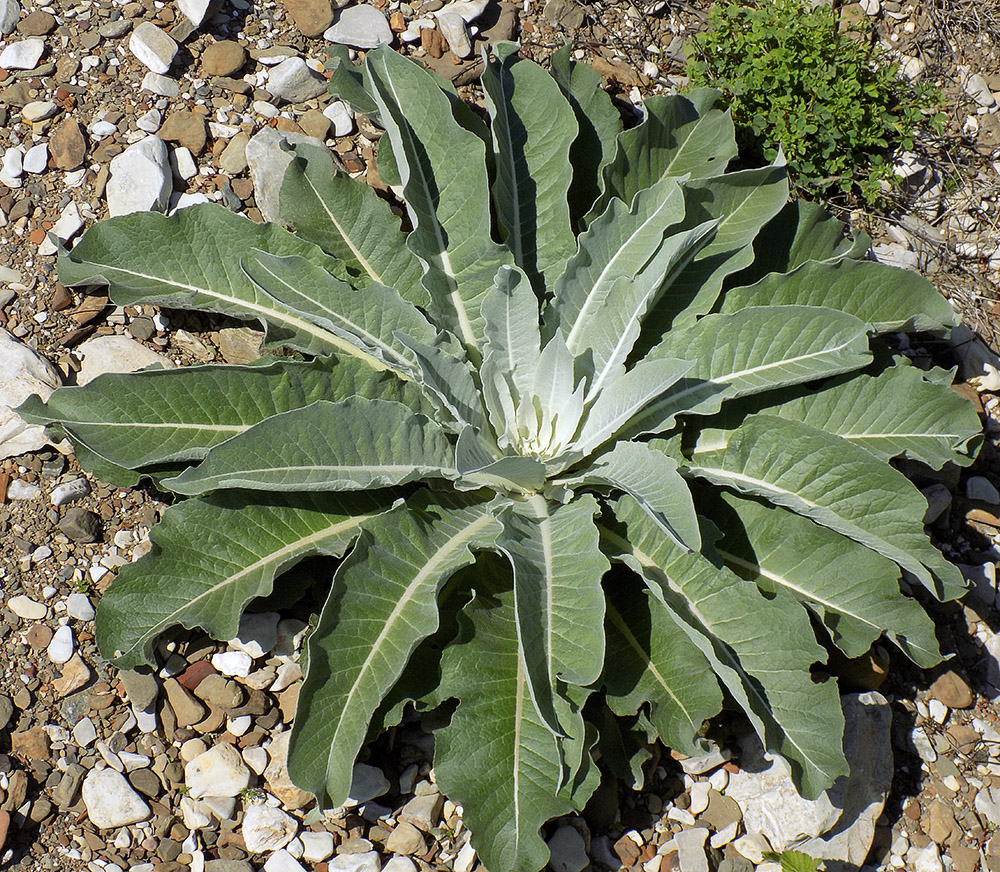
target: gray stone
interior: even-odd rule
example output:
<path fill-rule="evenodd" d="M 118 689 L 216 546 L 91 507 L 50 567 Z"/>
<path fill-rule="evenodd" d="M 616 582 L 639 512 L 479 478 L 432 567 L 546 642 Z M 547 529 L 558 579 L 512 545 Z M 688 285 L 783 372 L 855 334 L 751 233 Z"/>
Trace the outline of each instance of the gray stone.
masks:
<path fill-rule="evenodd" d="M 168 206 L 173 184 L 167 145 L 163 140 L 155 136 L 148 136 L 134 144 L 112 159 L 110 167 L 111 174 L 106 191 L 110 216 L 115 216 L 136 212 L 153 211 L 164 212 Z"/>
<path fill-rule="evenodd" d="M 9 44 L 0 54 L 0 68 L 11 70 L 19 69 L 32 70 L 37 66 L 44 52 L 45 44 L 41 38 L 30 38 Z"/>
<path fill-rule="evenodd" d="M 151 813 L 148 805 L 133 789 L 125 777 L 112 769 L 91 770 L 83 783 L 83 800 L 92 823 L 99 828 L 113 828 L 141 822 L 148 819 Z"/>
<path fill-rule="evenodd" d="M 275 612 L 267 612 L 261 613 L 247 612 L 241 617 L 237 636 L 229 642 L 230 647 L 245 652 L 255 659 L 262 657 L 271 652 L 277 643 L 277 626 L 280 616 Z"/>
<path fill-rule="evenodd" d="M 266 89 L 274 96 L 291 103 L 297 103 L 314 98 L 327 91 L 327 82 L 323 77 L 309 67 L 301 57 L 289 57 L 269 71 Z"/>
<path fill-rule="evenodd" d="M 102 537 L 103 531 L 103 523 L 100 517 L 93 512 L 78 507 L 74 507 L 67 510 L 58 525 L 60 531 L 73 541 L 86 543 L 99 541 Z"/>
<path fill-rule="evenodd" d="M 205 864 L 205 872 L 253 872 L 253 867 L 249 862 L 241 860 L 219 859 L 214 860 L 208 860 Z"/>
<path fill-rule="evenodd" d="M 968 499 L 987 503 L 993 506 L 1000 505 L 1000 493 L 997 489 L 989 480 L 982 476 L 972 476 L 966 480 L 966 494 Z"/>
<path fill-rule="evenodd" d="M 137 708 L 141 710 L 149 708 L 157 698 L 159 691 L 159 685 L 154 675 L 148 672 L 143 672 L 132 670 L 119 672 L 119 677 L 124 685 L 130 702 Z"/>
<path fill-rule="evenodd" d="M 938 482 L 922 490 L 922 494 L 929 504 L 923 519 L 923 524 L 932 524 L 942 516 L 951 506 L 952 498 L 950 488 Z"/>
<path fill-rule="evenodd" d="M 366 764 L 359 763 L 354 766 L 352 776 L 352 783 L 348 800 L 346 805 L 360 805 L 386 793 L 390 787 L 390 783 L 380 768 Z"/>
<path fill-rule="evenodd" d="M 589 861 L 584 840 L 576 828 L 568 825 L 559 826 L 547 843 L 550 853 L 549 867 L 555 872 L 580 872 L 589 865 Z"/>
<path fill-rule="evenodd" d="M 324 147 L 323 141 L 300 134 L 279 131 L 265 126 L 261 131 L 254 135 L 246 145 L 245 153 L 254 187 L 255 200 L 264 220 L 274 222 L 279 220 L 279 193 L 285 172 L 292 158 L 291 152 L 283 151 L 279 144 L 283 141 L 292 146 L 304 143 Z"/>
<path fill-rule="evenodd" d="M 13 705 L 11 699 L 4 695 L 0 695 L 0 731 L 5 730 L 9 725 L 13 715 Z"/>
<path fill-rule="evenodd" d="M 341 10 L 331 27 L 326 30 L 323 35 L 325 39 L 331 42 L 364 49 L 374 48 L 383 43 L 392 43 L 393 34 L 386 18 L 383 13 L 371 6 L 365 5 L 358 5 Z"/>
<path fill-rule="evenodd" d="M 416 796 L 405 804 L 398 816 L 399 820 L 410 823 L 422 830 L 428 832 L 439 824 L 444 798 L 440 793 Z"/>
<path fill-rule="evenodd" d="M 102 335 L 90 338 L 78 346 L 78 352 L 82 358 L 81 367 L 77 375 L 77 383 L 84 386 L 98 376 L 107 373 L 122 373 L 133 372 L 154 365 L 167 369 L 173 368 L 175 364 L 169 359 L 125 335 Z"/>
<path fill-rule="evenodd" d="M 14 0 L 0 0 L 0 35 L 6 36 L 14 30 L 17 24 L 21 10 L 19 4 Z"/>
<path fill-rule="evenodd" d="M 151 71 L 157 74 L 167 74 L 178 50 L 177 42 L 168 34 L 149 21 L 143 21 L 134 30 L 129 40 L 129 50 L 139 61 Z"/>
<path fill-rule="evenodd" d="M 95 611 L 88 597 L 82 593 L 73 593 L 68 596 L 66 602 L 66 610 L 68 615 L 75 619 L 83 621 L 89 621 L 94 619 Z"/>

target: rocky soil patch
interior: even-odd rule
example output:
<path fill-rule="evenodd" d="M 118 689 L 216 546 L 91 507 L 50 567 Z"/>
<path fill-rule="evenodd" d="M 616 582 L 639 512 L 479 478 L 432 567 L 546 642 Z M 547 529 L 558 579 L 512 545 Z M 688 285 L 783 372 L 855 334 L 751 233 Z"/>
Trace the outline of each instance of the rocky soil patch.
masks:
<path fill-rule="evenodd" d="M 336 8 L 327 0 L 32 0 L 0 0 L 0 459 L 0 698 L 0 866 L 17 871 L 87 869 L 97 872 L 299 872 L 473 871 L 479 867 L 458 807 L 438 792 L 429 763 L 433 718 L 410 719 L 357 766 L 350 805 L 324 814 L 287 778 L 287 742 L 299 684 L 303 614 L 275 601 L 244 621 L 237 638 L 223 643 L 181 632 L 160 643 L 158 673 L 120 673 L 101 659 L 94 645 L 94 605 L 119 568 L 150 550 L 148 532 L 165 506 L 154 491 L 115 488 L 82 474 L 74 459 L 9 413 L 27 394 L 90 380 L 101 372 L 212 361 L 247 362 L 257 355 L 263 335 L 254 326 L 147 306 L 116 308 L 104 296 L 70 291 L 55 280 L 55 252 L 99 218 L 139 210 L 169 211 L 209 199 L 258 221 L 272 216 L 282 166 L 278 138 L 313 138 L 333 148 L 346 170 L 382 189 L 373 161 L 380 131 L 326 93 L 325 47 L 340 43 L 360 52 L 386 41 L 427 63 L 475 101 L 483 41 L 519 37 L 524 51 L 540 61 L 569 37 L 578 57 L 595 65 L 623 106 L 682 83 L 684 37 L 705 22 L 701 5 L 612 3 L 380 0 Z M 996 610 L 1000 501 L 996 441 L 1000 361 L 969 332 L 952 348 L 910 348 L 916 361 L 961 361 L 991 434 L 979 464 L 964 477 L 920 482 L 932 505 L 925 521 L 974 584 L 966 603 L 940 613 L 944 648 L 956 656 L 930 675 L 879 649 L 863 662 L 842 664 L 855 775 L 812 804 L 797 798 L 781 765 L 765 760 L 740 722 L 720 721 L 715 752 L 696 761 L 654 754 L 640 793 L 603 783 L 584 815 L 555 822 L 547 833 L 556 872 L 625 867 L 649 872 L 768 869 L 761 853 L 794 845 L 831 859 L 828 869 L 1000 870 L 1000 626 Z M 845 10 L 872 18 L 911 76 L 931 76 L 946 86 L 951 116 L 947 135 L 900 157 L 907 207 L 893 220 L 854 213 L 876 233 L 878 256 L 929 273 L 990 341 L 1000 263 L 995 217 L 1000 153 L 998 21 L 974 4 L 939 0 L 910 4 L 866 0 Z"/>

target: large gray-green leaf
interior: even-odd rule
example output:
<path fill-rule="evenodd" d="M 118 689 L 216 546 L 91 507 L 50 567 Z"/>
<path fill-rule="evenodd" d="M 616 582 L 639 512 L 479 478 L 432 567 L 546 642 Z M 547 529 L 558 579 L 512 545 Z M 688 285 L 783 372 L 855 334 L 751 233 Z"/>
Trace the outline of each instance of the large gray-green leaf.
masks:
<path fill-rule="evenodd" d="M 501 264 L 510 262 L 509 253 L 492 242 L 489 192 L 483 141 L 456 123 L 449 99 L 432 83 L 435 76 L 384 45 L 365 56 L 375 98 L 399 165 L 406 204 L 414 228 L 406 242 L 424 266 L 423 282 L 431 297 L 431 312 L 439 326 L 449 327 L 469 348 L 477 350 L 483 339 L 483 325 L 479 307 Z"/>
<path fill-rule="evenodd" d="M 740 171 L 715 178 L 692 181 L 684 186 L 686 212 L 683 227 L 688 229 L 712 220 L 718 220 L 716 233 L 659 299 L 644 327 L 644 349 L 658 342 L 669 329 L 691 325 L 715 305 L 726 277 L 750 265 L 754 258 L 753 242 L 763 226 L 779 212 L 788 200 L 787 175 L 782 165 Z M 798 299 L 787 302 L 802 303 Z M 828 305 L 817 301 L 816 305 Z"/>
<path fill-rule="evenodd" d="M 736 514 L 733 525 L 725 525 L 726 536 L 713 549 L 740 575 L 753 579 L 767 594 L 780 587 L 812 607 L 830 631 L 834 641 L 847 657 L 861 657 L 885 631 L 916 664 L 927 669 L 942 660 L 932 622 L 918 602 L 899 592 L 899 569 L 892 561 L 832 531 L 788 511 L 727 493 L 722 497 Z"/>
<path fill-rule="evenodd" d="M 970 402 L 947 386 L 928 382 L 917 367 L 896 366 L 888 368 L 876 377 L 861 375 L 770 408 L 768 413 L 787 420 L 795 420 L 827 431 L 862 446 L 884 461 L 899 455 L 919 460 L 938 470 L 948 461 L 964 467 L 972 463 L 982 432 L 978 414 Z"/>
<path fill-rule="evenodd" d="M 565 746 L 583 740 L 584 722 L 578 711 L 559 698 L 559 720 L 573 736 L 558 742 L 534 706 L 523 664 L 524 660 L 510 593 L 485 579 L 476 586 L 477 596 L 466 609 L 467 627 L 462 639 L 444 652 L 442 660 L 442 695 L 461 700 L 448 725 L 435 732 L 435 773 L 442 790 L 464 806 L 464 818 L 473 833 L 472 842 L 484 864 L 503 870 L 537 870 L 549 861 L 549 852 L 538 831 L 547 819 L 579 809 L 588 796 L 569 797 L 566 789 L 575 780 L 562 762 L 572 749 Z"/>
<path fill-rule="evenodd" d="M 849 770 L 840 745 L 844 722 L 835 681 L 816 681 L 809 670 L 813 663 L 826 661 L 826 651 L 817 643 L 806 612 L 800 604 L 782 590 L 766 599 L 752 582 L 743 581 L 723 567 L 716 566 L 700 553 L 680 550 L 629 496 L 617 502 L 614 514 L 627 526 L 627 539 L 613 533 L 601 533 L 608 547 L 620 549 L 619 557 L 644 578 L 652 595 L 650 607 L 660 606 L 712 664 L 717 677 L 748 715 L 767 750 L 781 754 L 791 765 L 793 779 L 805 797 L 814 798 Z"/>
<path fill-rule="evenodd" d="M 546 466 L 534 458 L 515 455 L 499 457 L 491 450 L 495 447 L 489 444 L 470 427 L 466 427 L 460 434 L 456 444 L 456 465 L 460 478 L 454 485 L 458 490 L 472 490 L 485 486 L 503 490 L 520 490 L 524 492 L 538 492 L 545 486 Z"/>
<path fill-rule="evenodd" d="M 162 483 L 177 493 L 195 495 L 222 488 L 244 488 L 269 491 L 322 491 L 361 490 L 396 485 L 422 478 L 454 477 L 454 449 L 440 426 L 397 402 L 352 398 L 339 403 L 319 401 L 305 407 L 270 417 L 210 451 L 204 463 Z"/>
<path fill-rule="evenodd" d="M 878 552 L 914 574 L 928 590 L 940 599 L 951 599 L 962 595 L 966 589 L 960 572 L 933 547 L 925 535 L 922 522 L 927 502 L 914 485 L 903 475 L 860 446 L 800 422 L 786 421 L 766 414 L 749 416 L 739 429 L 721 435 L 726 444 L 700 444 L 682 472 L 779 504 Z"/>
<path fill-rule="evenodd" d="M 683 380 L 660 400 L 649 404 L 635 419 L 629 429 L 630 433 L 659 432 L 672 425 L 674 415 L 681 413 L 705 415 L 717 412 L 725 399 L 762 392 L 786 385 L 797 384 L 862 368 L 871 361 L 865 324 L 856 318 L 834 310 L 812 307 L 781 306 L 746 309 L 733 315 L 708 315 L 689 328 L 672 331 L 650 352 L 645 361 L 686 356 L 695 361 L 695 366 Z"/>
<path fill-rule="evenodd" d="M 677 462 L 662 452 L 652 449 L 645 443 L 619 442 L 612 450 L 598 457 L 595 463 L 583 472 L 558 482 L 570 487 L 591 486 L 605 486 L 628 493 L 680 547 L 697 550 L 702 546 L 697 516 L 691 494 L 684 479 L 677 470 Z"/>
<path fill-rule="evenodd" d="M 569 261 L 565 272 L 555 284 L 553 301 L 546 318 L 547 331 L 550 335 L 560 328 L 573 355 L 583 354 L 587 329 L 593 329 L 615 282 L 634 278 L 661 246 L 665 231 L 684 217 L 684 195 L 676 180 L 669 178 L 638 194 L 630 208 L 619 200 L 613 199 L 607 209 L 579 238 L 579 250 Z"/>
<path fill-rule="evenodd" d="M 719 91 L 708 89 L 694 89 L 685 95 L 653 96 L 644 102 L 645 118 L 641 124 L 622 133 L 619 138 L 619 148 L 614 160 L 605 171 L 608 192 L 629 204 L 638 192 L 651 187 L 666 177 L 688 176 L 693 179 L 721 176 L 730 160 L 737 155 L 733 123 L 728 111 L 713 108 L 720 95 Z"/>
<path fill-rule="evenodd" d="M 316 795 L 325 807 L 337 807 L 347 799 L 352 769 L 373 712 L 396 681 L 417 644 L 438 628 L 437 596 L 444 582 L 457 570 L 474 562 L 473 551 L 490 548 L 500 530 L 489 504 L 474 500 L 443 499 L 437 506 L 429 498 L 411 497 L 408 505 L 402 504 L 364 524 L 364 533 L 337 571 L 331 593 L 308 643 L 308 671 L 301 690 L 290 744 L 289 771 L 296 784 Z"/>
<path fill-rule="evenodd" d="M 659 358 L 642 361 L 601 392 L 588 411 L 586 420 L 574 445 L 585 457 L 624 428 L 649 404 L 679 382 L 686 383 L 686 377 L 696 365 L 695 361 L 669 358 Z"/>
<path fill-rule="evenodd" d="M 282 306 L 356 346 L 363 353 L 373 356 L 387 367 L 408 377 L 413 375 L 417 365 L 415 356 L 395 335 L 400 332 L 421 343 L 434 344 L 438 332 L 414 305 L 404 300 L 395 289 L 373 282 L 358 290 L 334 277 L 319 266 L 299 256 L 278 257 L 263 251 L 255 251 L 243 260 L 243 269 L 258 288 Z"/>
<path fill-rule="evenodd" d="M 574 173 L 569 193 L 571 220 L 575 229 L 604 190 L 604 167 L 613 159 L 618 147 L 617 138 L 622 129 L 621 115 L 604 89 L 602 77 L 592 66 L 572 60 L 569 42 L 550 56 L 550 71 L 573 108 L 579 129 L 579 133 L 570 150 L 569 161 Z"/>
<path fill-rule="evenodd" d="M 356 347 L 281 306 L 257 289 L 241 269 L 240 260 L 259 248 L 277 256 L 299 255 L 326 269 L 338 264 L 316 247 L 273 224 L 259 225 L 214 203 L 182 209 L 169 218 L 155 213 L 137 213 L 105 220 L 88 229 L 77 245 L 59 257 L 59 276 L 66 285 L 107 285 L 112 299 L 123 306 L 146 302 L 174 307 L 224 313 L 239 318 L 260 320 L 268 328 L 269 340 L 315 354 L 342 352 L 365 359 L 377 370 L 385 367 Z"/>
<path fill-rule="evenodd" d="M 270 594 L 275 576 L 295 563 L 311 555 L 340 556 L 359 533 L 361 523 L 388 508 L 388 502 L 371 495 L 272 495 L 265 501 L 244 493 L 226 493 L 185 501 L 168 509 L 150 534 L 154 550 L 138 562 L 124 566 L 98 605 L 97 632 L 102 654 L 124 669 L 143 663 L 154 663 L 152 646 L 158 636 L 172 626 L 201 627 L 215 639 L 235 638 L 243 609 L 252 599 Z"/>
<path fill-rule="evenodd" d="M 497 546 L 510 559 L 514 572 L 514 599 L 519 635 L 530 694 L 543 720 L 558 735 L 565 733 L 556 712 L 557 680 L 582 686 L 593 684 L 601 673 L 604 656 L 603 620 L 605 600 L 600 581 L 610 564 L 600 550 L 594 518 L 598 508 L 596 500 L 587 494 L 565 505 L 552 504 L 541 495 L 510 503 L 499 517 L 504 527 Z"/>
<path fill-rule="evenodd" d="M 167 462 L 202 459 L 212 447 L 240 433 L 272 415 L 309 405 L 317 400 L 343 398 L 358 395 L 406 403 L 415 411 L 430 412 L 419 391 L 385 372 L 378 373 L 356 359 L 347 357 L 304 363 L 285 360 L 258 366 L 227 366 L 211 365 L 127 374 L 103 374 L 84 387 L 60 388 L 44 403 L 32 396 L 18 411 L 29 423 L 48 424 L 57 421 L 81 442 L 98 447 L 103 458 L 124 467 L 135 468 Z"/>
<path fill-rule="evenodd" d="M 809 261 L 787 275 L 770 274 L 751 286 L 735 288 L 727 292 L 721 308 L 722 312 L 734 312 L 748 306 L 796 304 L 825 306 L 847 312 L 868 323 L 875 332 L 920 331 L 938 332 L 957 324 L 957 315 L 950 305 L 927 279 L 914 272 L 878 263 L 847 258 L 831 263 Z"/>
<path fill-rule="evenodd" d="M 833 261 L 845 258 L 862 259 L 871 245 L 871 239 L 862 231 L 850 228 L 818 204 L 796 199 L 788 203 L 765 227 L 754 243 L 755 257 L 752 265 L 735 277 L 735 285 L 751 284 L 771 272 L 782 273 L 790 272 L 808 261 Z"/>
<path fill-rule="evenodd" d="M 618 715 L 635 714 L 643 704 L 648 705 L 650 719 L 664 744 L 684 754 L 697 755 L 705 751 L 696 737 L 706 720 L 718 714 L 723 704 L 722 692 L 709 662 L 698 648 L 657 603 L 648 603 L 646 594 L 632 580 L 616 579 L 614 584 L 608 586 L 609 599 L 606 618 L 607 652 L 603 681 L 609 706 Z"/>
<path fill-rule="evenodd" d="M 282 219 L 292 225 L 299 236 L 316 244 L 345 263 L 355 276 L 360 287 L 370 281 L 396 289 L 402 297 L 417 305 L 426 306 L 429 297 L 420 282 L 422 271 L 419 261 L 405 245 L 406 235 L 401 231 L 399 219 L 369 185 L 334 170 L 328 149 L 303 144 L 296 147 L 295 156 L 285 173 L 280 198 Z"/>
<path fill-rule="evenodd" d="M 502 43 L 494 47 L 495 60 L 487 60 L 482 77 L 485 98 L 492 121 L 493 146 L 496 157 L 496 174 L 492 184 L 492 193 L 502 238 L 511 251 L 515 263 L 523 269 L 534 287 L 540 290 L 551 286 L 576 248 L 576 240 L 571 226 L 568 194 L 573 178 L 573 165 L 566 159 L 579 130 L 573 110 L 554 79 L 537 64 L 519 58 L 516 44 Z"/>

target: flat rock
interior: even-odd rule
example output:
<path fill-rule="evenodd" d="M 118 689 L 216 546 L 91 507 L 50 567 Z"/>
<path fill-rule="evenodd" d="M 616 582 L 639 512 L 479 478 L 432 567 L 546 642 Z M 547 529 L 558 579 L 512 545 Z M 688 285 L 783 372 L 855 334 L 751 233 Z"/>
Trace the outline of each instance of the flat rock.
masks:
<path fill-rule="evenodd" d="M 82 688 L 90 681 L 91 671 L 79 654 L 75 653 L 63 667 L 60 677 L 53 680 L 52 685 L 58 697 L 62 698 Z"/>
<path fill-rule="evenodd" d="M 938 677 L 932 684 L 929 689 L 931 696 L 950 708 L 957 709 L 971 708 L 975 701 L 975 698 L 969 685 L 960 675 L 950 669 Z"/>
<path fill-rule="evenodd" d="M 328 872 L 380 872 L 381 864 L 378 853 L 374 851 L 352 854 L 342 854 L 330 859 L 327 864 Z"/>
<path fill-rule="evenodd" d="M 44 401 L 48 399 L 53 390 L 61 385 L 61 377 L 55 367 L 5 329 L 0 328 L 0 459 L 38 450 L 50 442 L 42 427 L 28 424 L 14 410 L 30 396 L 36 394 Z"/>
<path fill-rule="evenodd" d="M 217 745 L 194 758 L 185 765 L 185 782 L 189 789 L 189 795 L 196 799 L 209 796 L 218 797 L 235 797 L 249 785 L 250 771 L 244 764 L 239 752 L 232 746 L 223 743 Z"/>
<path fill-rule="evenodd" d="M 314 98 L 327 91 L 327 82 L 323 77 L 309 67 L 301 57 L 289 57 L 270 70 L 266 87 L 273 96 L 291 103 L 297 103 Z"/>
<path fill-rule="evenodd" d="M 318 36 L 331 25 L 333 18 L 333 12 L 330 0 L 283 0 L 284 5 L 295 25 L 303 35 L 310 37 Z"/>
<path fill-rule="evenodd" d="M 17 26 L 18 32 L 27 37 L 44 36 L 52 32 L 57 24 L 55 16 L 44 10 L 36 9 L 20 20 Z"/>
<path fill-rule="evenodd" d="M 708 834 L 708 829 L 697 827 L 676 833 L 674 837 L 677 847 L 678 859 L 682 872 L 709 872 L 709 868 L 705 845 Z"/>
<path fill-rule="evenodd" d="M 994 485 L 986 478 L 982 476 L 970 476 L 966 482 L 966 495 L 968 499 L 987 503 L 993 506 L 1000 505 L 1000 493 Z"/>
<path fill-rule="evenodd" d="M 383 43 L 392 43 L 393 33 L 384 14 L 372 6 L 358 5 L 341 10 L 338 14 L 333 24 L 323 35 L 327 41 L 363 49 L 374 48 Z"/>
<path fill-rule="evenodd" d="M 17 616 L 22 619 L 35 621 L 44 619 L 47 613 L 47 607 L 42 603 L 40 603 L 24 595 L 18 595 L 7 601 L 6 607 Z"/>
<path fill-rule="evenodd" d="M 443 807 L 444 797 L 439 793 L 417 795 L 405 804 L 398 815 L 398 819 L 412 824 L 423 831 L 428 832 L 439 824 Z"/>
<path fill-rule="evenodd" d="M 129 50 L 139 61 L 151 71 L 157 74 L 167 74 L 178 50 L 177 42 L 168 34 L 149 21 L 143 21 L 133 31 L 129 41 Z"/>
<path fill-rule="evenodd" d="M 110 161 L 110 176 L 106 190 L 109 214 L 113 216 L 145 211 L 165 211 L 168 206 L 173 183 L 169 160 L 169 152 L 165 141 L 155 136 L 148 136 L 129 147 Z"/>
<path fill-rule="evenodd" d="M 0 68 L 11 70 L 32 70 L 37 66 L 45 50 L 45 42 L 40 38 L 30 38 L 9 44 L 0 53 Z"/>
<path fill-rule="evenodd" d="M 141 84 L 142 89 L 161 96 L 172 98 L 179 96 L 180 90 L 178 81 L 169 77 L 151 71 L 146 73 Z"/>
<path fill-rule="evenodd" d="M 75 648 L 72 628 L 68 625 L 62 625 L 54 634 L 47 648 L 47 654 L 52 663 L 61 664 L 65 663 L 73 656 Z"/>
<path fill-rule="evenodd" d="M 94 336 L 78 346 L 78 351 L 82 359 L 81 367 L 77 375 L 77 384 L 85 385 L 100 375 L 107 373 L 125 373 L 137 371 L 151 365 L 158 364 L 167 369 L 174 368 L 174 364 L 165 356 L 124 335 Z"/>
<path fill-rule="evenodd" d="M 237 42 L 230 40 L 221 40 L 211 44 L 202 52 L 200 60 L 203 71 L 208 75 L 225 77 L 233 75 L 245 65 L 247 56 L 245 49 Z"/>
<path fill-rule="evenodd" d="M 296 820 L 281 810 L 264 805 L 251 805 L 245 810 L 242 827 L 242 834 L 247 850 L 251 853 L 267 852 L 279 850 L 289 843 L 296 835 L 298 828 Z"/>
<path fill-rule="evenodd" d="M 246 146 L 245 153 L 254 187 L 254 192 L 257 205 L 265 221 L 279 221 L 279 193 L 285 172 L 292 158 L 290 153 L 282 150 L 280 146 L 282 140 L 293 146 L 303 143 L 324 147 L 323 141 L 300 134 L 278 131 L 273 128 L 265 127 L 251 138 Z"/>
<path fill-rule="evenodd" d="M 200 701 L 193 697 L 191 693 L 174 679 L 167 679 L 163 684 L 163 689 L 170 707 L 174 714 L 178 726 L 182 728 L 190 727 L 202 721 L 206 714 L 206 708 Z"/>
<path fill-rule="evenodd" d="M 91 770 L 84 781 L 82 793 L 84 803 L 91 821 L 95 826 L 102 829 L 120 827 L 146 820 L 151 816 L 150 808 L 129 783 L 124 776 L 112 769 Z"/>
<path fill-rule="evenodd" d="M 207 129 L 205 116 L 189 110 L 179 110 L 169 115 L 157 132 L 157 136 L 161 139 L 168 142 L 175 142 L 186 148 L 194 155 L 200 154 L 205 146 L 207 135 Z"/>

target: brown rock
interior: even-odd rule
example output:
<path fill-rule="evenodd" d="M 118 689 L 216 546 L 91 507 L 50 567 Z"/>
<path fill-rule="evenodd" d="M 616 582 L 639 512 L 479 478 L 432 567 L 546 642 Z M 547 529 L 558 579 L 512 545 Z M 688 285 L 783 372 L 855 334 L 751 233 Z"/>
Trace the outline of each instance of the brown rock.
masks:
<path fill-rule="evenodd" d="M 53 635 L 52 629 L 45 624 L 35 623 L 28 630 L 25 634 L 25 640 L 30 647 L 38 649 L 47 647 Z"/>
<path fill-rule="evenodd" d="M 2 850 L 6 842 L 10 823 L 10 814 L 6 811 L 0 811 L 0 850 Z"/>
<path fill-rule="evenodd" d="M 641 849 L 631 837 L 627 835 L 623 835 L 614 845 L 613 849 L 623 866 L 628 867 L 634 866 L 637 862 L 641 853 Z"/>
<path fill-rule="evenodd" d="M 209 675 L 216 674 L 216 670 L 212 665 L 210 660 L 198 660 L 186 668 L 177 678 L 178 683 L 187 689 L 194 692 L 201 682 Z"/>
<path fill-rule="evenodd" d="M 72 306 L 74 302 L 72 294 L 65 285 L 58 281 L 53 284 L 53 291 L 50 303 L 50 308 L 54 311 L 62 311 Z"/>
<path fill-rule="evenodd" d="M 406 855 L 422 854 L 427 848 L 423 836 L 417 828 L 410 824 L 404 822 L 397 824 L 385 843 L 385 849 L 390 853 Z"/>
<path fill-rule="evenodd" d="M 44 760 L 49 757 L 50 748 L 48 736 L 42 727 L 35 727 L 25 731 L 10 733 L 11 750 L 14 754 L 30 760 Z"/>
<path fill-rule="evenodd" d="M 74 654 L 72 658 L 63 666 L 61 677 L 53 681 L 52 685 L 58 697 L 62 698 L 85 686 L 91 678 L 91 673 L 89 668 L 78 654 Z"/>
<path fill-rule="evenodd" d="M 201 63 L 203 71 L 209 75 L 227 77 L 232 75 L 241 69 L 246 62 L 247 55 L 243 47 L 235 41 L 223 40 L 211 44 L 202 52 Z"/>
<path fill-rule="evenodd" d="M 249 141 L 249 135 L 242 131 L 233 136 L 218 158 L 219 168 L 232 177 L 244 171 L 248 165 L 246 157 L 246 148 Z"/>
<path fill-rule="evenodd" d="M 299 118 L 299 125 L 305 134 L 321 140 L 325 140 L 330 128 L 330 121 L 319 109 L 310 109 Z"/>
<path fill-rule="evenodd" d="M 942 846 L 952 837 L 953 833 L 958 832 L 958 828 L 952 812 L 948 804 L 940 800 L 935 800 L 930 806 L 928 817 L 927 835 L 937 844 Z"/>
<path fill-rule="evenodd" d="M 168 679 L 163 682 L 163 688 L 170 707 L 176 719 L 177 726 L 181 728 L 192 726 L 202 720 L 206 713 L 206 708 L 200 701 L 195 698 L 181 685 L 174 679 Z"/>
<path fill-rule="evenodd" d="M 31 37 L 44 36 L 52 32 L 56 26 L 56 19 L 51 13 L 41 10 L 37 10 L 30 13 L 18 22 L 17 29 L 20 34 L 27 37 Z"/>
<path fill-rule="evenodd" d="M 436 59 L 441 57 L 448 47 L 443 35 L 435 28 L 420 28 L 420 37 L 421 45 L 430 57 Z"/>
<path fill-rule="evenodd" d="M 954 671 L 950 670 L 938 677 L 930 687 L 930 695 L 950 708 L 963 709 L 971 707 L 974 703 L 974 696 L 967 682 Z"/>
<path fill-rule="evenodd" d="M 70 116 L 60 123 L 53 131 L 49 140 L 49 149 L 53 166 L 58 169 L 67 170 L 74 170 L 82 164 L 86 156 L 87 147 L 83 132 L 77 120 Z"/>
<path fill-rule="evenodd" d="M 333 18 L 332 6 L 329 0 L 283 0 L 285 6 L 294 23 L 303 35 L 310 37 L 319 35 L 331 25 Z"/>
<path fill-rule="evenodd" d="M 157 133 L 160 138 L 169 142 L 175 142 L 189 149 L 194 156 L 201 153 L 205 146 L 207 135 L 206 121 L 203 115 L 187 110 L 181 110 L 171 114 L 163 123 Z"/>

